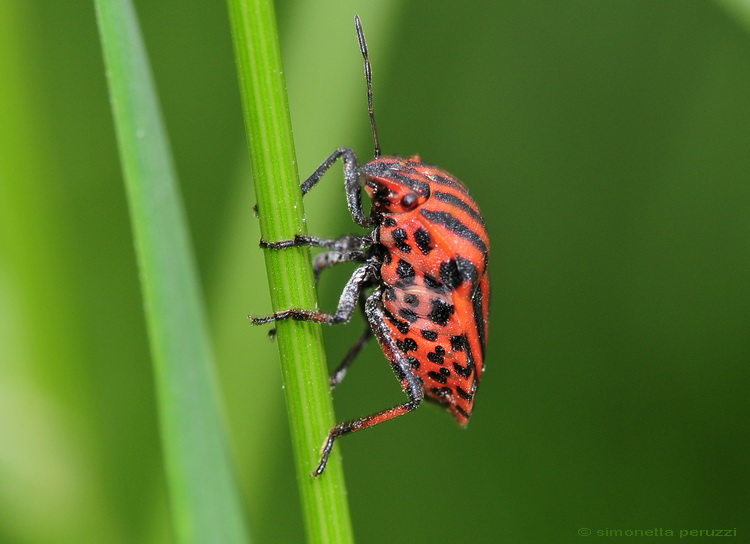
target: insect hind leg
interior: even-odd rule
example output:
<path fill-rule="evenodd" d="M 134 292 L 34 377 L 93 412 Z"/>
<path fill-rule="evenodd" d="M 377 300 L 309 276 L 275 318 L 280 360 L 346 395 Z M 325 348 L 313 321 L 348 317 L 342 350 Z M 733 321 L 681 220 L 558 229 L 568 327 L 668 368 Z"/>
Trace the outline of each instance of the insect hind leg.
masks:
<path fill-rule="evenodd" d="M 395 342 L 390 336 L 385 320 L 384 310 L 382 306 L 382 291 L 378 288 L 367 300 L 365 306 L 366 315 L 375 333 L 393 355 L 392 363 L 401 380 L 409 400 L 404 403 L 368 416 L 340 423 L 331 429 L 321 450 L 321 458 L 318 465 L 312 475 L 317 477 L 324 471 L 335 440 L 343 435 L 365 429 L 413 411 L 420 405 L 424 397 L 424 387 L 421 381 L 413 372 L 406 358 L 401 352 Z"/>
<path fill-rule="evenodd" d="M 360 295 L 360 307 L 365 317 L 366 322 L 365 329 L 356 342 L 352 345 L 339 365 L 329 377 L 329 384 L 332 389 L 341 383 L 347 373 L 348 369 L 356 358 L 367 344 L 373 335 L 372 329 L 367 321 L 365 310 L 364 299 L 363 295 Z"/>
<path fill-rule="evenodd" d="M 417 408 L 423 399 L 423 395 L 412 399 L 407 402 L 369 416 L 341 423 L 331 429 L 322 448 L 320 461 L 312 475 L 316 477 L 323 473 L 334 444 L 335 440 L 341 436 L 373 426 L 405 414 Z"/>

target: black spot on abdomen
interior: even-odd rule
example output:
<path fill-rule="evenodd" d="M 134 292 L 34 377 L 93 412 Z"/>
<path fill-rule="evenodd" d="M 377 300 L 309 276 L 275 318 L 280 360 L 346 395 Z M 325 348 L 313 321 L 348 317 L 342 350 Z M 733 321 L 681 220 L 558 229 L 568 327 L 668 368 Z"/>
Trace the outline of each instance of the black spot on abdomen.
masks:
<path fill-rule="evenodd" d="M 440 263 L 440 277 L 442 282 L 448 289 L 453 290 L 460 286 L 463 282 L 463 278 L 457 266 L 456 260 L 451 259 L 451 260 Z"/>
<path fill-rule="evenodd" d="M 465 335 L 459 335 L 450 337 L 451 347 L 452 351 L 463 351 L 464 347 L 467 343 L 467 339 Z"/>
<path fill-rule="evenodd" d="M 396 341 L 398 347 L 403 353 L 407 353 L 410 351 L 417 351 L 418 347 L 417 343 L 411 338 L 406 337 L 403 341 L 399 340 Z"/>
<path fill-rule="evenodd" d="M 414 323 L 418 318 L 417 314 L 410 308 L 400 308 L 398 311 L 399 316 L 406 320 L 410 323 Z"/>
<path fill-rule="evenodd" d="M 419 249 L 424 255 L 428 255 L 432 249 L 431 242 L 431 238 L 428 231 L 422 228 L 419 228 L 414 232 L 414 236 L 416 244 Z"/>
<path fill-rule="evenodd" d="M 438 336 L 436 332 L 428 330 L 421 330 L 421 333 L 422 337 L 426 339 L 426 340 L 433 341 L 437 340 Z"/>
<path fill-rule="evenodd" d="M 443 299 L 438 298 L 430 300 L 431 308 L 428 318 L 433 322 L 441 326 L 446 326 L 455 310 L 454 306 L 445 302 Z"/>
<path fill-rule="evenodd" d="M 442 384 L 446 384 L 447 382 L 447 377 L 444 375 L 438 372 L 430 371 L 429 373 L 428 371 L 428 376 L 433 380 L 437 382 Z"/>
<path fill-rule="evenodd" d="M 396 246 L 399 250 L 405 253 L 411 252 L 411 247 L 406 241 L 408 238 L 408 234 L 405 229 L 399 227 L 392 230 L 392 235 L 393 239 Z"/>
<path fill-rule="evenodd" d="M 396 271 L 399 277 L 403 279 L 408 278 L 413 278 L 415 274 L 412 265 L 406 261 L 401 258 L 398 262 Z"/>

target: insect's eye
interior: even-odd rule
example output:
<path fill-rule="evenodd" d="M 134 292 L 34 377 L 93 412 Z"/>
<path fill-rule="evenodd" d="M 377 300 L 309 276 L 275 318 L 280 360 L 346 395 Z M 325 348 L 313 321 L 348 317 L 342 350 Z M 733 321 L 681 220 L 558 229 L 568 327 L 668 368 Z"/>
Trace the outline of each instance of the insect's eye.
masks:
<path fill-rule="evenodd" d="M 415 208 L 418 202 L 419 197 L 416 193 L 410 192 L 403 196 L 401 200 L 401 205 L 404 209 L 409 210 Z"/>

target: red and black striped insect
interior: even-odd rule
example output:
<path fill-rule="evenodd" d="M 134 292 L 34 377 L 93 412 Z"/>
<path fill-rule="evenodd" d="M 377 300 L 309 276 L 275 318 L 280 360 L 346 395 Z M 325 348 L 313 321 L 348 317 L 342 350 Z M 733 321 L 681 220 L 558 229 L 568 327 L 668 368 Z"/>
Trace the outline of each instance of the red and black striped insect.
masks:
<path fill-rule="evenodd" d="M 489 242 L 484 221 L 477 205 L 463 184 L 448 172 L 423 162 L 419 157 L 381 156 L 372 104 L 371 66 L 360 20 L 355 16 L 356 33 L 364 60 L 369 112 L 375 147 L 375 158 L 360 167 L 353 149 L 336 149 L 301 186 L 303 195 L 310 191 L 339 158 L 343 161 L 346 197 L 353 220 L 362 227 L 373 228 L 367 235 L 347 235 L 335 240 L 299 234 L 292 240 L 273 242 L 261 241 L 261 248 L 276 249 L 305 245 L 329 249 L 314 259 L 315 280 L 323 270 L 340 263 L 353 261 L 361 263 L 348 281 L 333 314 L 301 309 L 289 309 L 267 317 L 251 317 L 252 323 L 261 324 L 283 319 L 305 320 L 328 324 L 348 322 L 359 304 L 369 325 L 330 378 L 332 388 L 341 382 L 349 366 L 370 338 L 375 335 L 408 397 L 407 402 L 368 416 L 338 424 L 331 429 L 323 446 L 321 461 L 312 475 L 317 476 L 323 472 L 335 440 L 342 435 L 370 427 L 414 410 L 425 398 L 446 407 L 461 425 L 466 425 L 472 413 L 476 392 L 483 370 L 488 329 L 488 312 L 490 285 L 488 272 Z M 373 202 L 368 216 L 363 209 L 361 192 L 363 187 Z"/>

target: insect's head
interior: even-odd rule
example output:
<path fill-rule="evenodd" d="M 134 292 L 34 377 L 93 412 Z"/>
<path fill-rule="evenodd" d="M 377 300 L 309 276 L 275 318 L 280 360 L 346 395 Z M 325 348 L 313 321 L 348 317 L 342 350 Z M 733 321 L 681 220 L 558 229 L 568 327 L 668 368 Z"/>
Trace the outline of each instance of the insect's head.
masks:
<path fill-rule="evenodd" d="M 413 157 L 407 160 L 399 157 L 381 157 L 362 166 L 361 172 L 365 179 L 365 189 L 372 200 L 372 215 L 406 213 L 414 210 L 426 202 L 430 195 L 430 184 L 407 163 L 419 158 Z"/>

